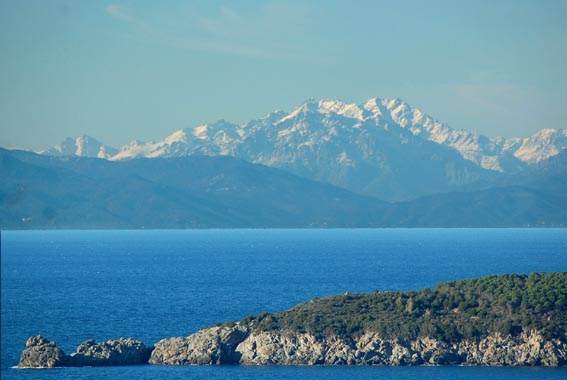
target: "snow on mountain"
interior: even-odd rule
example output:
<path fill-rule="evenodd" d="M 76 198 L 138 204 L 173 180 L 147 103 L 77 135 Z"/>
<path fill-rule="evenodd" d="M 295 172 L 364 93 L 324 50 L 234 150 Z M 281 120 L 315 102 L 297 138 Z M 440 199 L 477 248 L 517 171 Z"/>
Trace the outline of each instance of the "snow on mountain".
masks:
<path fill-rule="evenodd" d="M 507 143 L 510 145 L 509 150 L 513 151 L 514 156 L 524 162 L 532 164 L 545 160 L 560 153 L 561 149 L 567 149 L 567 129 L 543 129 L 528 138 L 511 140 Z"/>
<path fill-rule="evenodd" d="M 563 149 L 567 149 L 567 130 L 544 129 L 530 137 L 509 139 L 493 138 L 464 130 L 456 130 L 398 98 L 380 98 L 376 97 L 359 104 L 330 99 L 310 99 L 289 112 L 275 111 L 261 118 L 239 125 L 222 120 L 176 131 L 160 141 L 146 143 L 135 141 L 123 147 L 117 152 L 86 136 L 74 140 L 68 139 L 58 147 L 49 149 L 42 153 L 59 155 L 70 154 L 93 156 L 115 160 L 122 160 L 140 157 L 178 157 L 190 155 L 230 155 L 252 162 L 285 169 L 299 175 L 345 187 L 358 192 L 395 200 L 452 189 L 478 180 L 495 172 L 514 172 L 558 154 Z"/>
<path fill-rule="evenodd" d="M 67 138 L 60 144 L 56 146 L 40 152 L 38 153 L 53 156 L 65 156 L 72 155 L 84 157 L 95 157 L 99 158 L 110 159 L 118 153 L 117 149 L 103 144 L 99 141 L 87 135 L 82 135 L 75 138 Z"/>
<path fill-rule="evenodd" d="M 311 99 L 287 113 L 270 114 L 266 117 L 251 121 L 241 126 L 233 125 L 224 129 L 225 133 L 234 137 L 229 143 L 230 150 L 209 137 L 201 143 L 210 152 L 220 151 L 248 161 L 284 169 L 305 177 L 333 184 L 365 194 L 393 200 L 410 198 L 418 194 L 430 194 L 440 191 L 448 191 L 453 188 L 480 179 L 483 170 L 461 158 L 457 152 L 416 136 L 406 129 L 399 126 L 389 118 L 375 117 L 378 113 L 355 104 L 331 100 L 315 100 Z M 379 105 L 386 112 L 385 106 Z"/>
<path fill-rule="evenodd" d="M 192 128 L 187 128 L 174 132 L 161 141 L 157 142 L 150 142 L 146 143 L 135 141 L 125 146 L 115 155 L 110 159 L 115 160 L 121 160 L 142 157 L 152 158 L 159 157 L 179 157 L 198 154 L 205 155 L 233 155 L 235 146 L 237 146 L 241 138 L 238 125 L 221 120 L 211 124 L 200 125 Z"/>
<path fill-rule="evenodd" d="M 399 99 L 381 99 L 373 98 L 364 105 L 379 117 L 389 119 L 393 125 L 408 129 L 413 134 L 434 142 L 438 144 L 447 146 L 459 152 L 461 156 L 485 169 L 500 171 L 504 171 L 508 168 L 503 165 L 506 160 L 501 144 L 501 139 L 492 139 L 488 137 L 464 130 L 456 130 L 424 113 L 419 109 L 411 106 Z"/>
<path fill-rule="evenodd" d="M 456 130 L 426 114 L 418 108 L 413 107 L 398 98 L 372 98 L 360 105 L 329 99 L 318 100 L 310 99 L 290 112 L 277 111 L 262 118 L 241 126 L 221 120 L 215 123 L 201 125 L 176 131 L 161 141 L 145 143 L 135 141 L 123 147 L 117 153 L 115 148 L 104 145 L 95 139 L 84 135 L 74 139 L 68 138 L 61 144 L 42 152 L 49 155 L 72 155 L 107 158 L 115 160 L 144 157 L 180 156 L 194 154 L 213 154 L 231 155 L 238 151 L 237 147 L 243 143 L 244 138 L 258 132 L 263 128 L 272 128 L 309 113 L 320 114 L 323 118 L 322 123 L 329 125 L 329 119 L 340 117 L 349 128 L 359 128 L 366 122 L 385 129 L 403 128 L 409 130 L 412 134 L 451 148 L 459 152 L 461 156 L 486 169 L 501 171 L 512 169 L 519 164 L 509 167 L 514 158 L 524 163 L 533 164 L 558 154 L 561 149 L 567 148 L 567 130 L 558 129 L 544 129 L 529 137 L 508 139 L 488 137 L 464 130 Z M 292 131 L 302 129 L 299 123 L 291 128 L 280 129 L 278 137 L 285 141 Z M 306 138 L 304 145 L 309 145 L 309 139 L 317 136 L 308 136 L 305 130 L 302 136 Z M 330 126 L 329 133 L 337 132 Z"/>

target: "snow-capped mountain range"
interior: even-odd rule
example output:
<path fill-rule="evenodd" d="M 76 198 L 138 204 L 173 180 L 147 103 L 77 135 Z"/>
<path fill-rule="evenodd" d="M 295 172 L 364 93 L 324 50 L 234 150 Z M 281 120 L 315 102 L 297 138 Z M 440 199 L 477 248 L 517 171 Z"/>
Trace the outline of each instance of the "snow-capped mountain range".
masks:
<path fill-rule="evenodd" d="M 398 200 L 450 190 L 482 179 L 499 172 L 516 172 L 558 154 L 567 147 L 567 129 L 543 129 L 530 137 L 520 138 L 493 138 L 464 130 L 456 130 L 399 99 L 372 98 L 360 104 L 348 103 L 336 100 L 309 100 L 289 112 L 278 111 L 241 125 L 221 120 L 217 122 L 179 130 L 157 142 L 133 142 L 119 149 L 112 148 L 88 136 L 65 140 L 62 144 L 40 153 L 51 155 L 72 155 L 102 158 L 112 160 L 125 160 L 134 158 L 179 157 L 191 155 L 230 155 L 252 162 L 287 170 L 303 176 L 347 188 L 358 192 L 391 200 Z"/>
<path fill-rule="evenodd" d="M 40 152 L 42 154 L 54 156 L 70 156 L 93 157 L 107 159 L 111 159 L 118 153 L 118 149 L 102 144 L 101 142 L 92 137 L 85 135 L 74 138 L 68 137 L 60 144 Z"/>

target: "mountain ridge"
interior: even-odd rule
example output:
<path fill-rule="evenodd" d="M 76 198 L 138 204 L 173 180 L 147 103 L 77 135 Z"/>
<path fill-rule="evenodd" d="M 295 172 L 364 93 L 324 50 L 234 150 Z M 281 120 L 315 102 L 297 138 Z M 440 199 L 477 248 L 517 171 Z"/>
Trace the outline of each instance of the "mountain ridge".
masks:
<path fill-rule="evenodd" d="M 309 179 L 328 183 L 362 194 L 390 201 L 402 201 L 449 191 L 456 191 L 477 182 L 490 181 L 504 173 L 516 173 L 556 155 L 567 148 L 567 129 L 545 129 L 527 138 L 492 138 L 463 130 L 456 130 L 397 98 L 392 99 L 375 97 L 358 104 L 329 99 L 311 99 L 294 108 L 291 112 L 277 111 L 243 124 L 236 124 L 224 120 L 182 129 L 170 134 L 160 141 L 146 143 L 135 141 L 121 148 L 112 156 L 96 151 L 96 156 L 115 161 L 137 158 L 180 157 L 194 155 L 225 155 L 285 170 Z"/>
<path fill-rule="evenodd" d="M 310 180 L 282 170 L 248 162 L 228 156 L 196 156 L 116 161 L 72 156 L 52 157 L 27 152 L 0 149 L 0 175 L 4 179 L 0 184 L 0 229 L 61 228 L 279 228 L 422 227 L 557 227 L 567 226 L 567 174 L 564 157 L 546 168 L 538 168 L 539 177 L 533 176 L 511 178 L 495 187 L 486 189 L 436 194 L 409 201 L 392 203 L 357 194 L 329 184 Z"/>
<path fill-rule="evenodd" d="M 87 135 L 78 136 L 75 140 L 76 151 L 60 148 L 74 139 L 67 138 L 61 145 L 38 152 L 49 155 L 67 155 L 92 156 L 116 160 L 139 157 L 135 152 L 128 152 L 132 146 L 148 146 L 161 143 L 168 145 L 188 141 L 187 137 L 191 136 L 206 141 L 209 137 L 207 131 L 210 127 L 214 131 L 218 132 L 220 126 L 225 127 L 222 132 L 232 128 L 242 137 L 246 128 L 258 121 L 271 121 L 275 124 L 291 119 L 305 112 L 317 112 L 328 115 L 333 114 L 355 119 L 362 122 L 370 118 L 382 118 L 385 123 L 393 122 L 399 126 L 410 129 L 414 135 L 425 135 L 428 140 L 453 147 L 466 158 L 487 169 L 503 170 L 490 162 L 490 157 L 480 158 L 475 158 L 475 154 L 506 152 L 510 152 L 522 162 L 536 163 L 555 155 L 562 149 L 567 148 L 567 143 L 562 139 L 567 139 L 567 130 L 563 129 L 544 128 L 527 137 L 515 137 L 511 138 L 491 137 L 462 129 L 455 129 L 425 113 L 419 108 L 412 106 L 399 98 L 386 98 L 374 97 L 360 104 L 350 103 L 326 98 L 319 100 L 311 98 L 295 107 L 290 112 L 274 111 L 261 118 L 242 124 L 231 123 L 223 119 L 210 123 L 180 129 L 166 136 L 163 140 L 155 142 L 143 142 L 136 140 L 119 148 L 110 147 Z M 103 156 L 97 153 L 80 153 L 80 139 L 89 139 L 111 151 Z M 467 147 L 478 143 L 478 147 Z M 554 140 L 560 140 L 556 144 Z"/>
<path fill-rule="evenodd" d="M 73 157 L 47 157 L 23 151 L 0 150 L 0 174 L 7 179 L 0 184 L 0 227 L 5 228 L 165 228 L 258 227 L 321 227 L 330 226 L 358 227 L 377 223 L 372 220 L 385 203 L 325 184 L 311 181 L 280 170 L 250 163 L 230 157 L 213 157 L 197 156 L 177 158 L 143 159 L 116 162 L 95 158 Z"/>

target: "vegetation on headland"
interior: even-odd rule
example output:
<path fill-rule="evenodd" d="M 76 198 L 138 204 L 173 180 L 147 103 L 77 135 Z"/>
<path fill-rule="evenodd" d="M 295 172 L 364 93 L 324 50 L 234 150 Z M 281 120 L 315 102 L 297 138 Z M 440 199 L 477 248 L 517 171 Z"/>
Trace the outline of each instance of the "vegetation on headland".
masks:
<path fill-rule="evenodd" d="M 366 294 L 349 294 L 312 300 L 280 313 L 264 313 L 258 316 L 246 318 L 243 322 L 253 325 L 257 330 L 285 330 L 323 335 L 355 336 L 370 331 L 378 333 L 384 338 L 414 339 L 420 336 L 426 336 L 450 342 L 465 339 L 479 339 L 496 332 L 514 335 L 533 329 L 537 330 L 546 338 L 565 338 L 567 333 L 567 272 L 555 273 L 533 273 L 529 275 L 503 275 L 443 283 L 432 289 L 406 292 L 377 292 Z"/>
<path fill-rule="evenodd" d="M 285 312 L 246 318 L 238 322 L 202 329 L 188 336 L 164 338 L 150 348 L 134 338 L 122 338 L 99 343 L 88 341 L 81 344 L 74 354 L 67 355 L 54 343 L 41 336 L 29 337 L 18 364 L 22 368 L 41 368 L 62 366 L 155 364 L 176 365 L 216 364 L 291 365 L 440 365 L 541 366 L 558 367 L 567 365 L 567 272 L 542 274 L 493 276 L 472 280 L 449 282 L 431 289 L 409 292 L 379 292 L 357 295 L 348 294 L 310 301 Z"/>

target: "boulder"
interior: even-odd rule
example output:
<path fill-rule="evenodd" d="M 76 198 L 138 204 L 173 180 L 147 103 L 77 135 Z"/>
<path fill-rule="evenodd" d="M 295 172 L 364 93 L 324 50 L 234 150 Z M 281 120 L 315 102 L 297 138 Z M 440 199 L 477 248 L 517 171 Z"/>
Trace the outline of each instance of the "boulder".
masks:
<path fill-rule="evenodd" d="M 121 338 L 114 340 L 108 340 L 101 343 L 97 343 L 93 340 L 89 340 L 81 343 L 70 357 L 70 364 L 74 366 L 115 366 L 128 365 L 147 364 L 149 358 L 153 347 L 148 347 L 141 341 L 131 338 Z"/>
<path fill-rule="evenodd" d="M 235 364 L 239 363 L 240 355 L 236 350 L 237 345 L 243 341 L 247 335 L 247 329 L 239 325 L 225 326 L 213 327 L 201 330 L 187 337 L 178 337 L 163 339 L 156 344 L 149 361 L 150 364 L 180 365 L 201 364 Z"/>
<path fill-rule="evenodd" d="M 50 368 L 63 366 L 67 364 L 68 358 L 60 348 L 54 343 L 39 335 L 37 336 L 33 336 L 27 339 L 26 346 L 21 355 L 18 367 L 23 368 Z"/>

